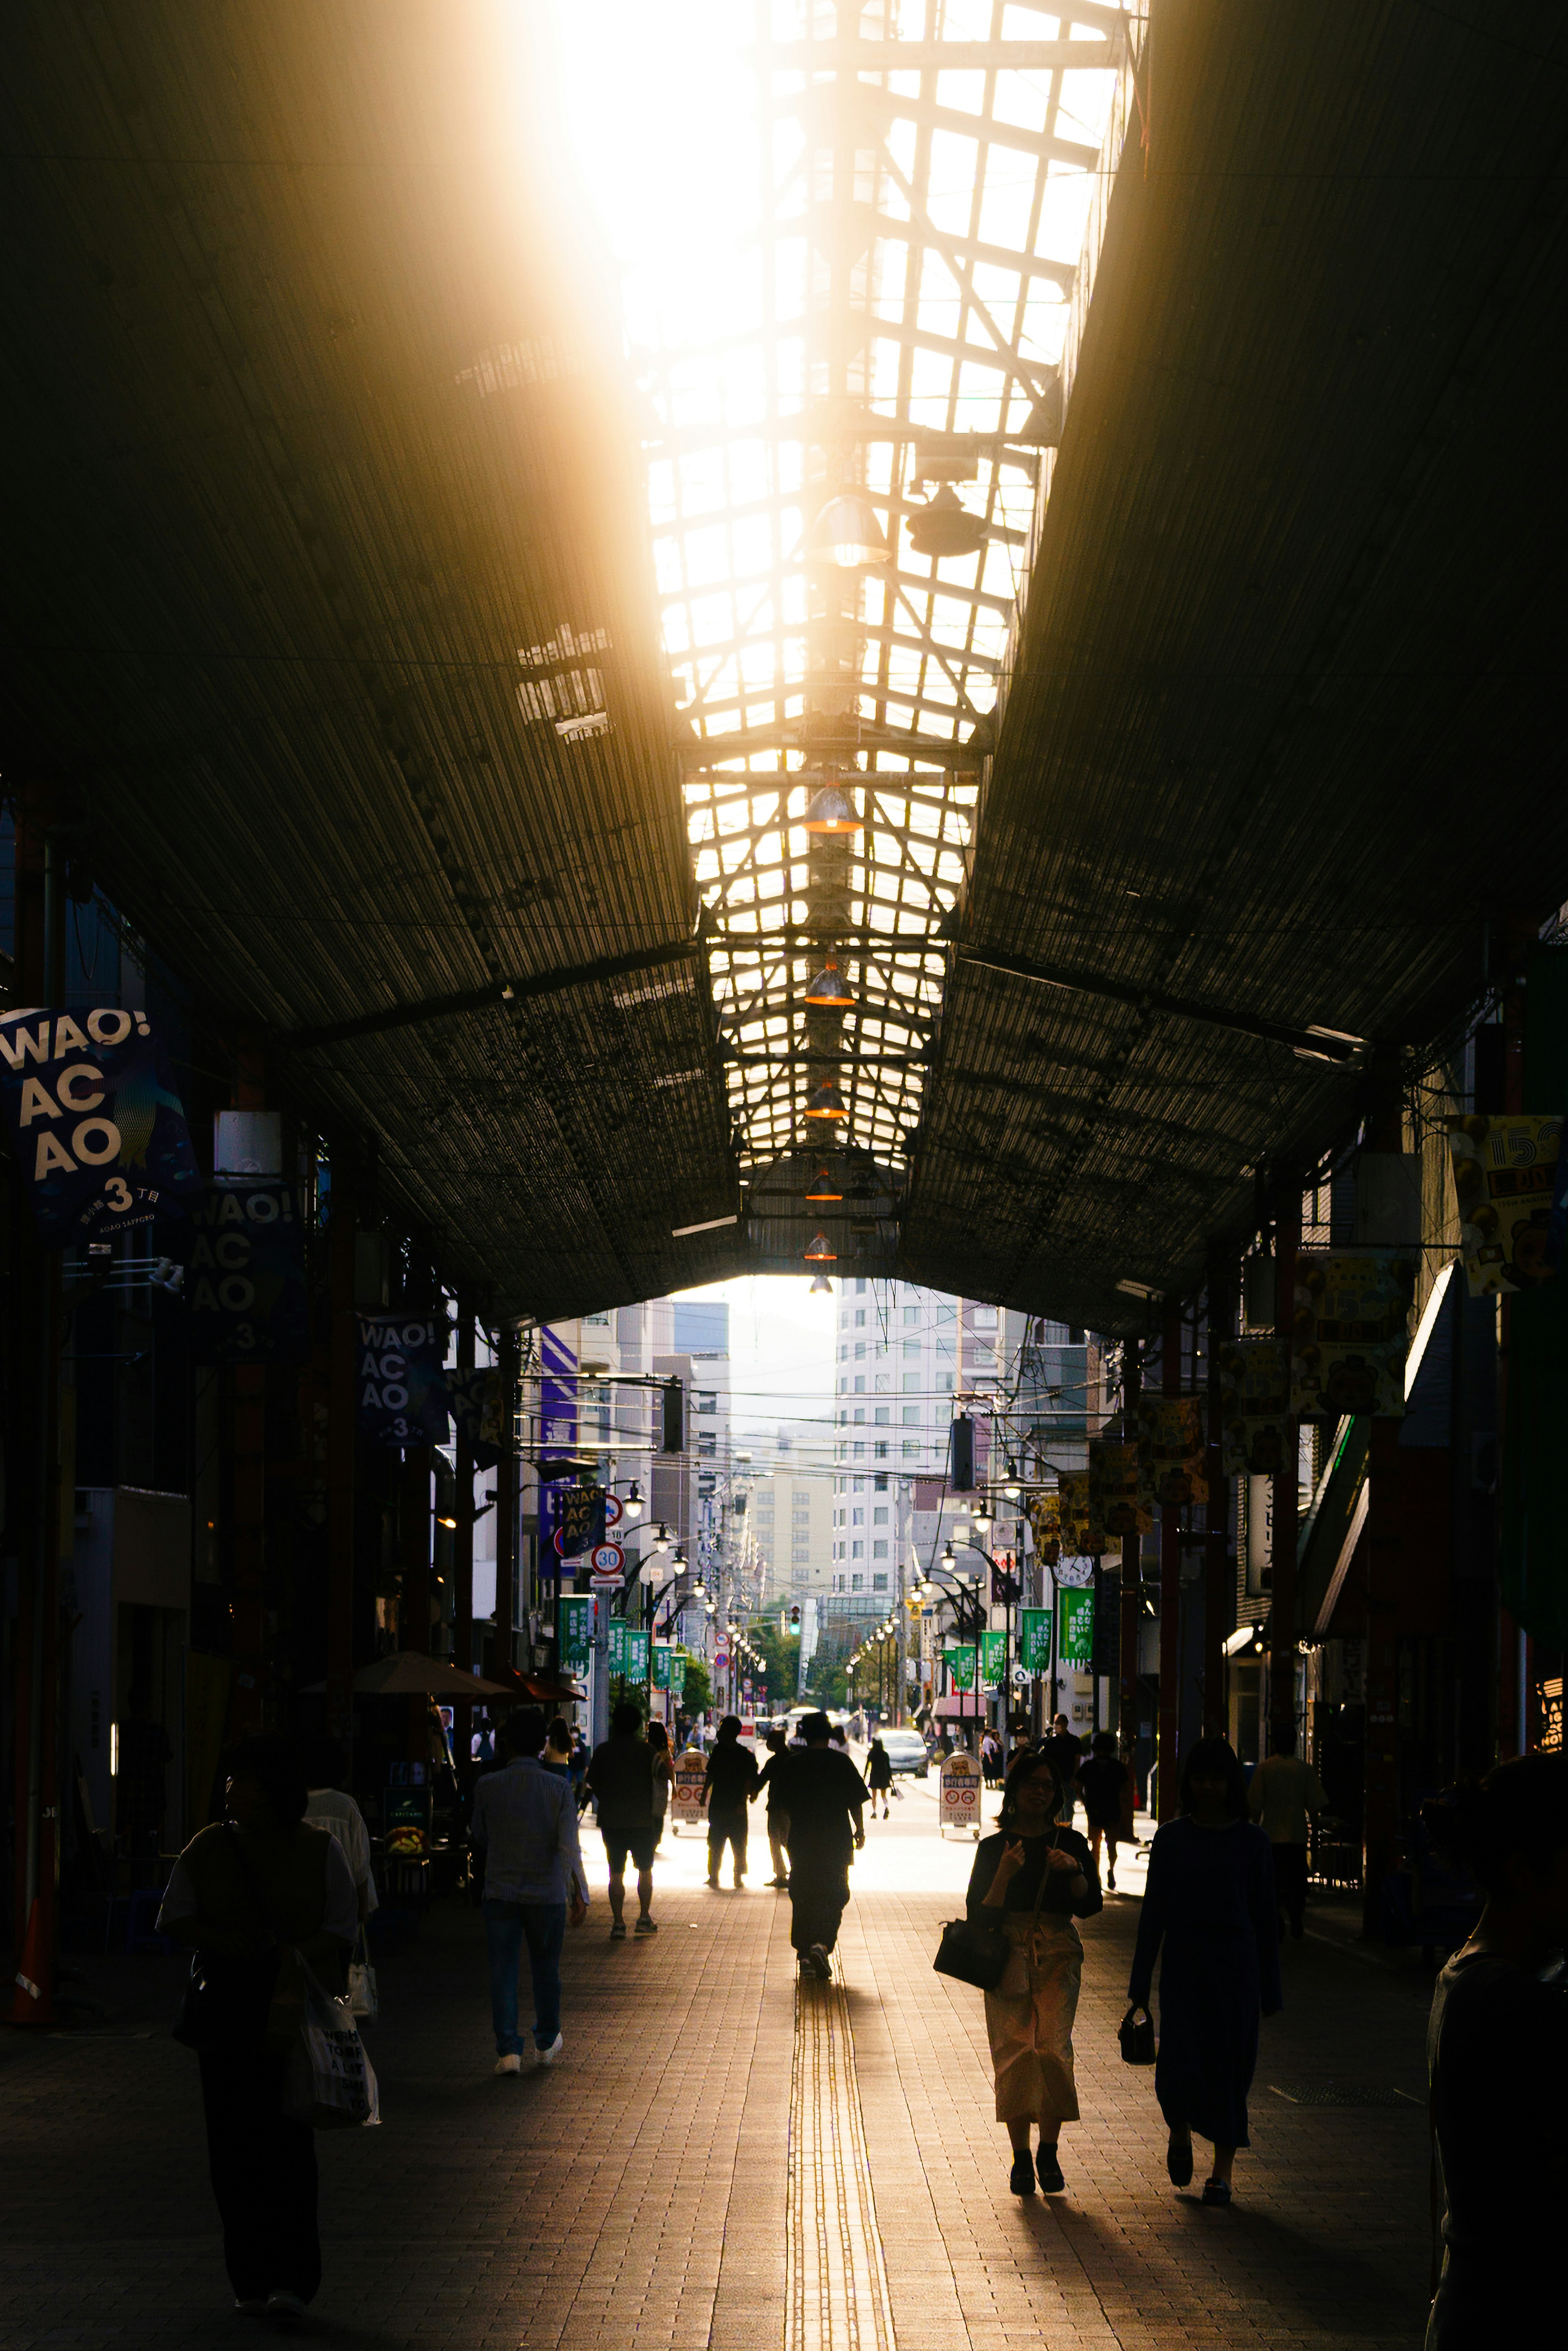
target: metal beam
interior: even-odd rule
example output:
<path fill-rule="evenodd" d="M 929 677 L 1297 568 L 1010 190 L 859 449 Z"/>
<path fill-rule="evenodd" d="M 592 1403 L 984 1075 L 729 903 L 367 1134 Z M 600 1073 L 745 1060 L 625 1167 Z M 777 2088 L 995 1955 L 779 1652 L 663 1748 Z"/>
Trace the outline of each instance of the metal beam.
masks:
<path fill-rule="evenodd" d="M 1032 72 L 1068 69 L 1109 69 L 1120 63 L 1121 43 L 1115 38 L 1085 42 L 1008 40 L 998 41 L 793 42 L 777 45 L 766 53 L 770 70 L 823 70 L 884 73 L 912 70 L 1008 71 Z"/>
<path fill-rule="evenodd" d="M 986 950 L 967 948 L 958 950 L 958 965 L 988 970 L 1145 1011 L 1150 1011 L 1288 1046 L 1296 1051 L 1341 1065 L 1354 1062 L 1366 1042 L 1302 1026 L 1281 1023 L 1116 982 L 1096 975 L 1077 973 Z"/>
<path fill-rule="evenodd" d="M 286 1032 L 283 1041 L 298 1050 L 312 1050 L 361 1037 L 534 999 L 695 958 L 699 951 L 698 941 L 687 940 L 673 945 L 630 953 L 529 977 L 494 980 L 483 987 L 361 1015 L 339 1022 Z"/>

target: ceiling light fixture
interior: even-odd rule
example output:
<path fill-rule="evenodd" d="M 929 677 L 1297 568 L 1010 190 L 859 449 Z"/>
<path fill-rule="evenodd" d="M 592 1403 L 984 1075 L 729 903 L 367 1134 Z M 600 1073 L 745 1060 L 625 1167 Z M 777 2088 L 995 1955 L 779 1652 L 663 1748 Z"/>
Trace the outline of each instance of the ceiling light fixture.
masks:
<path fill-rule="evenodd" d="M 857 812 L 852 794 L 835 780 L 830 780 L 815 792 L 801 820 L 803 831 L 823 836 L 849 835 L 863 831 L 862 820 Z"/>
<path fill-rule="evenodd" d="M 824 1081 L 815 1088 L 807 1100 L 805 1114 L 808 1119 L 840 1120 L 847 1117 L 847 1109 L 838 1084 L 832 1081 Z"/>
<path fill-rule="evenodd" d="M 845 482 L 821 509 L 801 543 L 801 557 L 808 563 L 830 563 L 845 571 L 891 563 L 893 556 L 884 533 L 868 497 L 851 483 Z"/>
<path fill-rule="evenodd" d="M 983 522 L 962 505 L 953 489 L 945 484 L 907 525 L 914 551 L 936 561 L 974 554 L 986 544 L 987 532 Z"/>
<path fill-rule="evenodd" d="M 805 1262 L 836 1261 L 836 1252 L 831 1247 L 825 1233 L 819 1231 L 808 1245 L 803 1254 Z"/>
<path fill-rule="evenodd" d="M 808 1005 L 822 1008 L 840 1008 L 852 1007 L 856 1001 L 854 995 L 841 976 L 835 957 L 830 955 L 823 967 L 810 983 L 801 1000 Z"/>
<path fill-rule="evenodd" d="M 824 1167 L 819 1173 L 814 1185 L 807 1189 L 803 1196 L 808 1203 L 838 1202 L 843 1197 L 842 1192 L 833 1187 L 833 1180 Z"/>
<path fill-rule="evenodd" d="M 826 1274 L 819 1270 L 813 1279 L 809 1290 L 809 1296 L 825 1295 L 830 1297 L 833 1294 L 831 1281 Z"/>

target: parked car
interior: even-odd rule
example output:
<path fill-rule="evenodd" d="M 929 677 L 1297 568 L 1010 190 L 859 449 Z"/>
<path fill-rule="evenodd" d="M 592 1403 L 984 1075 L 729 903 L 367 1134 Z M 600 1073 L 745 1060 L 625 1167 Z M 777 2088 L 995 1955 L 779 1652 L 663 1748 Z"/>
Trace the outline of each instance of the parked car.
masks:
<path fill-rule="evenodd" d="M 905 1729 L 888 1729 L 881 1731 L 880 1735 L 893 1772 L 925 1779 L 929 1772 L 929 1759 L 925 1739 L 915 1730 Z"/>

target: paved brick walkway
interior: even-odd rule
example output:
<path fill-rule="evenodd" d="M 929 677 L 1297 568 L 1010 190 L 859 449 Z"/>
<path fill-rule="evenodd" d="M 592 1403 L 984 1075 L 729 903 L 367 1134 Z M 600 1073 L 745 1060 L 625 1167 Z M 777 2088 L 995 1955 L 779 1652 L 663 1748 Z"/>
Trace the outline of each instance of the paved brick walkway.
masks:
<path fill-rule="evenodd" d="M 969 1855 L 936 1843 L 913 1805 L 867 1857 L 841 1946 L 852 2073 L 897 2351 L 989 2351 L 1017 2342 L 1067 2351 L 1185 2344 L 1375 2351 L 1421 2340 L 1426 2258 L 1422 1984 L 1321 1939 L 1287 1949 L 1287 2013 L 1265 2027 L 1249 2153 L 1238 2158 L 1238 2208 L 1216 2214 L 1170 2189 L 1148 2075 L 1120 2064 L 1114 2039 L 1137 1904 L 1129 1898 L 1092 1924 L 1077 2043 L 1083 2124 L 1063 2135 L 1068 2194 L 1020 2205 L 1008 2193 L 1006 2135 L 992 2120 L 979 1996 L 933 1975 L 929 1958 Z M 382 1968 L 384 2015 L 371 2032 L 387 2120 L 381 2131 L 321 2140 L 326 2277 L 313 2332 L 341 2346 L 545 2346 L 777 2351 L 785 2342 L 791 2084 L 800 2095 L 787 1900 L 758 1887 L 714 1895 L 700 1885 L 700 1845 L 666 1843 L 656 1940 L 610 1945 L 603 1901 L 568 1950 L 567 2059 L 555 2072 L 494 2080 L 478 1918 L 458 1907 L 434 1914 L 417 1944 Z M 252 2337 L 229 2314 L 202 2146 L 193 2061 L 166 2037 L 181 1964 L 144 1958 L 81 1964 L 107 2014 L 84 2032 L 47 2038 L 0 2035 L 0 2176 L 6 2281 L 0 2346 L 204 2346 Z M 815 2179 L 843 2167 L 842 2107 L 817 2115 Z M 847 2351 L 838 2335 L 801 2335 L 798 2304 L 790 2351 Z M 1312 2103 L 1348 2092 L 1383 2104 Z M 883 2332 L 863 2310 L 862 2346 Z"/>

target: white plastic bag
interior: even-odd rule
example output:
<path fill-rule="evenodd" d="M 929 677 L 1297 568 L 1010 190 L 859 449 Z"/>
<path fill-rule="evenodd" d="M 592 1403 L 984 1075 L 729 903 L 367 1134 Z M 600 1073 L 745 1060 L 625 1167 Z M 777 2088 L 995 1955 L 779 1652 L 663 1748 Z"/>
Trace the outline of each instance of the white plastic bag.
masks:
<path fill-rule="evenodd" d="M 370 1961 L 362 1927 L 354 1956 L 348 1968 L 348 2003 L 353 2017 L 374 2020 L 379 2012 L 379 1998 L 376 1971 Z"/>
<path fill-rule="evenodd" d="M 303 1959 L 299 1960 L 305 1992 L 305 2016 L 286 2068 L 281 2102 L 283 2114 L 319 2129 L 371 2126 L 380 2123 L 377 2081 L 356 2025 L 349 2000 L 329 1995 Z"/>

